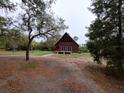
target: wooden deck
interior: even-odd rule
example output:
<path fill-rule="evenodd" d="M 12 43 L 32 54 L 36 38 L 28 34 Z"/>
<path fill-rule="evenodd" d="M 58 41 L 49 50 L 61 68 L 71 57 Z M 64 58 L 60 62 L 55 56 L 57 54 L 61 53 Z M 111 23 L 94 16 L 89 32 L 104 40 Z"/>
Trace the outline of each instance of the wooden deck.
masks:
<path fill-rule="evenodd" d="M 72 54 L 72 51 L 55 51 L 56 54 Z"/>

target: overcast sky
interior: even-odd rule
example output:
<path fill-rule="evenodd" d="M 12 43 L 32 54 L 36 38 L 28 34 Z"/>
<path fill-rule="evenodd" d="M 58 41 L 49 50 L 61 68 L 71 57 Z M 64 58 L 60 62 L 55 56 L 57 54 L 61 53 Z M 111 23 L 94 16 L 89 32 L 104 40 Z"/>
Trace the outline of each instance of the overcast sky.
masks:
<path fill-rule="evenodd" d="M 86 33 L 88 32 L 86 28 L 87 27 L 90 25 L 91 21 L 93 21 L 95 17 L 94 16 L 88 9 L 88 6 L 89 8 L 91 4 L 91 0 L 57 0 L 55 6 L 54 4 L 53 9 L 57 16 L 64 18 L 66 22 L 64 23 L 69 26 L 69 29 L 64 31 L 67 32 L 73 37 L 76 36 L 80 37 L 79 38 L 78 43 L 80 44 L 84 43 L 83 44 L 86 42 L 87 38 L 85 36 Z"/>
<path fill-rule="evenodd" d="M 88 9 L 89 6 L 90 8 L 91 0 L 56 0 L 55 4 L 53 4 L 53 11 L 54 11 L 56 16 L 61 17 L 64 19 L 65 19 L 65 23 L 68 27 L 69 25 L 69 29 L 65 30 L 65 32 L 68 32 L 72 38 L 75 36 L 77 36 L 79 38 L 77 42 L 80 44 L 82 44 L 86 43 L 87 38 L 85 36 L 86 33 L 88 32 L 86 28 L 87 27 L 90 25 L 91 21 L 93 21 L 95 17 L 94 16 Z M 22 1 L 20 0 L 12 0 L 10 1 L 17 2 Z"/>

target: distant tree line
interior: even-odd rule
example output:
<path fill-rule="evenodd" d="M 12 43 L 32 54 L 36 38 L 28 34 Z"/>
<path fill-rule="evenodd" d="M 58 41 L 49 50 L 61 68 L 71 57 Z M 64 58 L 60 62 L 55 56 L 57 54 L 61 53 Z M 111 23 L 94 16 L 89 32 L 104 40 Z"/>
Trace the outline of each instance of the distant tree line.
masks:
<path fill-rule="evenodd" d="M 0 39 L 0 49 L 6 50 L 9 51 L 13 51 L 17 50 L 15 51 L 21 50 L 25 51 L 27 47 L 28 39 L 29 38 L 25 35 L 21 33 L 20 32 L 13 29 L 11 31 L 7 31 L 6 35 L 1 36 Z M 33 40 L 31 45 L 30 50 L 37 50 L 48 51 L 52 51 L 55 43 L 56 43 L 61 36 L 62 35 L 57 35 L 53 37 L 49 37 L 45 40 L 38 42 L 35 40 Z"/>

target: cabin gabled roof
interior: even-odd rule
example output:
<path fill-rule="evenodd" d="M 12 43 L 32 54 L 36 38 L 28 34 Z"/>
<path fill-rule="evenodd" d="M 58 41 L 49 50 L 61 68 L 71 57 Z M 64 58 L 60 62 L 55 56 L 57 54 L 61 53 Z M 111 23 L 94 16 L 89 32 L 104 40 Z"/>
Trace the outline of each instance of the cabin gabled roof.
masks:
<path fill-rule="evenodd" d="M 66 37 L 67 39 L 68 37 L 70 41 L 74 43 L 79 47 L 79 44 L 78 46 L 77 42 L 74 41 L 70 35 L 66 32 L 55 44 L 55 47 L 60 41 L 64 42 L 65 41 L 61 41 Z"/>

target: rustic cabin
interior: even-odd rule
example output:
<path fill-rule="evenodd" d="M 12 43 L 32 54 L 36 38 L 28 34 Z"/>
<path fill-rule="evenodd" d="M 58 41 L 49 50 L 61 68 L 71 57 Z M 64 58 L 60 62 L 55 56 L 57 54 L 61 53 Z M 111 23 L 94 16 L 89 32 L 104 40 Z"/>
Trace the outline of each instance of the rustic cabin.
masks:
<path fill-rule="evenodd" d="M 54 49 L 55 53 L 64 54 L 77 53 L 79 52 L 79 46 L 71 37 L 68 33 L 65 33 L 57 43 L 55 44 Z"/>

